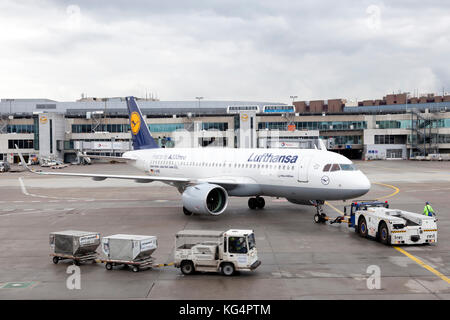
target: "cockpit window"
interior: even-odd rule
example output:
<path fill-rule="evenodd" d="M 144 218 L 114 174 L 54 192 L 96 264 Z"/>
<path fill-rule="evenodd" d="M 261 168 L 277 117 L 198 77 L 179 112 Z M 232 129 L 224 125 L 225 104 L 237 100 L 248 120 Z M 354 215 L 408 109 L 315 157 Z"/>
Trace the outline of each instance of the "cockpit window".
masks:
<path fill-rule="evenodd" d="M 354 164 L 340 164 L 341 170 L 346 171 L 353 171 L 357 170 Z"/>
<path fill-rule="evenodd" d="M 323 171 L 324 172 L 325 172 L 332 171 L 330 172 L 337 171 L 341 171 L 339 170 L 346 171 L 354 171 L 358 170 L 354 164 L 328 164 L 324 166 Z"/>
<path fill-rule="evenodd" d="M 340 169 L 339 165 L 337 164 L 333 164 L 331 168 L 332 173 L 334 171 L 339 171 Z"/>

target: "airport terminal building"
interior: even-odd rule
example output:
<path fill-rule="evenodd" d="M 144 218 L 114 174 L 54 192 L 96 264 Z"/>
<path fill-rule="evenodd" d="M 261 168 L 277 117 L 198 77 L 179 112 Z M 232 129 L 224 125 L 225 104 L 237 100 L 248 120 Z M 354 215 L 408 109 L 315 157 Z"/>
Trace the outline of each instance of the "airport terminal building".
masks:
<path fill-rule="evenodd" d="M 255 101 L 159 101 L 152 99 L 137 99 L 152 134 L 162 147 L 198 147 L 217 146 L 231 148 L 320 148 L 320 138 L 328 149 L 355 159 L 407 159 L 420 156 L 450 155 L 450 95 L 437 96 L 429 94 L 418 97 L 410 97 L 405 94 L 392 94 L 377 100 L 367 100 L 349 104 L 343 99 L 308 101 L 297 101 L 290 105 L 279 103 Z M 40 159 L 61 159 L 67 162 L 77 161 L 77 152 L 84 152 L 88 154 L 119 155 L 131 148 L 131 135 L 125 98 L 83 98 L 74 102 L 59 102 L 47 99 L 0 99 L 0 161 L 19 162 L 16 144 L 25 157 L 36 156 Z"/>

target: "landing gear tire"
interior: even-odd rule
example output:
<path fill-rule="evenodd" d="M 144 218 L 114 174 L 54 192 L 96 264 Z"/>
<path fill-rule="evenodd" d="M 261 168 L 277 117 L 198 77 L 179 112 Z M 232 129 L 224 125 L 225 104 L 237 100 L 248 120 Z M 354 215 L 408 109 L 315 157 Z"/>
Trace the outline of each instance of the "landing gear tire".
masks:
<path fill-rule="evenodd" d="M 258 197 L 257 196 L 256 201 L 257 208 L 262 209 L 265 207 L 265 202 L 264 198 L 260 197 Z"/>
<path fill-rule="evenodd" d="M 322 223 L 326 222 L 326 220 L 324 216 L 319 214 L 315 214 L 314 217 L 314 222 L 317 223 Z"/>
<path fill-rule="evenodd" d="M 255 210 L 257 207 L 257 198 L 250 198 L 248 201 L 248 206 L 251 210 Z"/>
<path fill-rule="evenodd" d="M 314 222 L 317 223 L 321 223 L 321 218 L 319 214 L 315 214 L 314 217 Z"/>
<path fill-rule="evenodd" d="M 184 206 L 183 209 L 183 213 L 187 216 L 191 216 L 193 213 L 185 208 Z"/>
<path fill-rule="evenodd" d="M 326 217 L 327 217 L 325 213 L 324 214 L 323 206 L 322 208 L 323 203 L 318 200 L 316 202 L 316 210 L 317 212 L 314 217 L 314 222 L 317 223 L 325 223 L 326 221 Z"/>
<path fill-rule="evenodd" d="M 264 198 L 260 197 L 252 197 L 254 198 L 249 198 L 248 203 L 249 208 L 252 210 L 259 209 L 263 209 L 265 206 L 265 202 Z"/>

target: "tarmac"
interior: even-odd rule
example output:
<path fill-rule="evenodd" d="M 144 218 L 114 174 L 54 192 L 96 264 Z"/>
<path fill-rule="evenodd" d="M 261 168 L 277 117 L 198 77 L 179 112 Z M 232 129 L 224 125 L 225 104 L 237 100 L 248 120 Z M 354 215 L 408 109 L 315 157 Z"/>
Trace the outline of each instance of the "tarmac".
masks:
<path fill-rule="evenodd" d="M 27 172 L 0 173 L 0 299 L 244 299 L 255 300 L 278 299 L 450 299 L 450 162 L 376 161 L 355 161 L 356 165 L 369 177 L 373 188 L 363 199 L 388 200 L 391 207 L 421 213 L 426 200 L 430 202 L 438 216 L 438 243 L 431 245 L 393 247 L 383 245 L 373 240 L 363 239 L 345 224 L 317 224 L 313 223 L 314 207 L 291 204 L 283 199 L 266 198 L 266 207 L 262 210 L 249 210 L 246 198 L 231 198 L 227 211 L 219 216 L 185 216 L 182 212 L 181 196 L 175 188 L 159 183 L 139 184 L 132 181 L 116 180 L 94 181 L 88 178 L 40 176 Z M 186 276 L 172 266 L 157 268 L 136 273 L 119 267 L 111 271 L 106 270 L 103 264 L 93 263 L 80 265 L 80 289 L 68 289 L 68 268 L 73 263 L 64 261 L 54 266 L 50 256 L 49 233 L 68 229 L 100 232 L 104 236 L 119 233 L 157 235 L 159 247 L 154 254 L 156 263 L 169 263 L 173 261 L 174 234 L 183 229 L 199 229 L 226 230 L 231 228 L 254 229 L 261 266 L 253 272 L 241 272 L 229 278 L 215 273 L 202 273 Z M 72 166 L 56 171 L 126 174 L 143 174 L 124 164 L 95 164 L 88 166 Z M 329 216 L 336 217 L 348 202 L 332 201 L 324 208 Z M 373 270 L 378 270 L 380 275 L 379 289 L 371 287 Z M 42 170 L 53 171 L 49 167 Z"/>

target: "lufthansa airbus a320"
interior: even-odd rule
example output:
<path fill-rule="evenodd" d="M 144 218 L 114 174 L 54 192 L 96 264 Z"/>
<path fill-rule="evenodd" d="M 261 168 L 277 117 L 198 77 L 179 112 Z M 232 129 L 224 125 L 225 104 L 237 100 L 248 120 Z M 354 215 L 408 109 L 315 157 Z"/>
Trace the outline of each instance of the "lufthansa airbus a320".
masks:
<path fill-rule="evenodd" d="M 367 177 L 347 158 L 337 153 L 314 149 L 244 149 L 222 148 L 160 148 L 151 135 L 150 131 L 134 98 L 128 96 L 126 99 L 129 116 L 134 151 L 125 152 L 122 157 L 88 156 L 94 158 L 125 161 L 146 173 L 141 176 L 100 174 L 37 172 L 27 167 L 32 172 L 42 175 L 59 175 L 83 177 L 90 177 L 98 181 L 110 178 L 134 180 L 138 182 L 147 182 L 160 181 L 176 187 L 182 196 L 183 211 L 187 216 L 194 213 L 201 214 L 220 215 L 226 210 L 229 196 L 249 197 L 248 204 L 250 209 L 264 208 L 265 204 L 264 196 L 284 198 L 296 204 L 317 206 L 316 222 L 324 221 L 325 216 L 320 208 L 326 200 L 347 200 L 367 194 L 371 186 Z M 22 157 L 22 163 L 26 166 Z"/>

